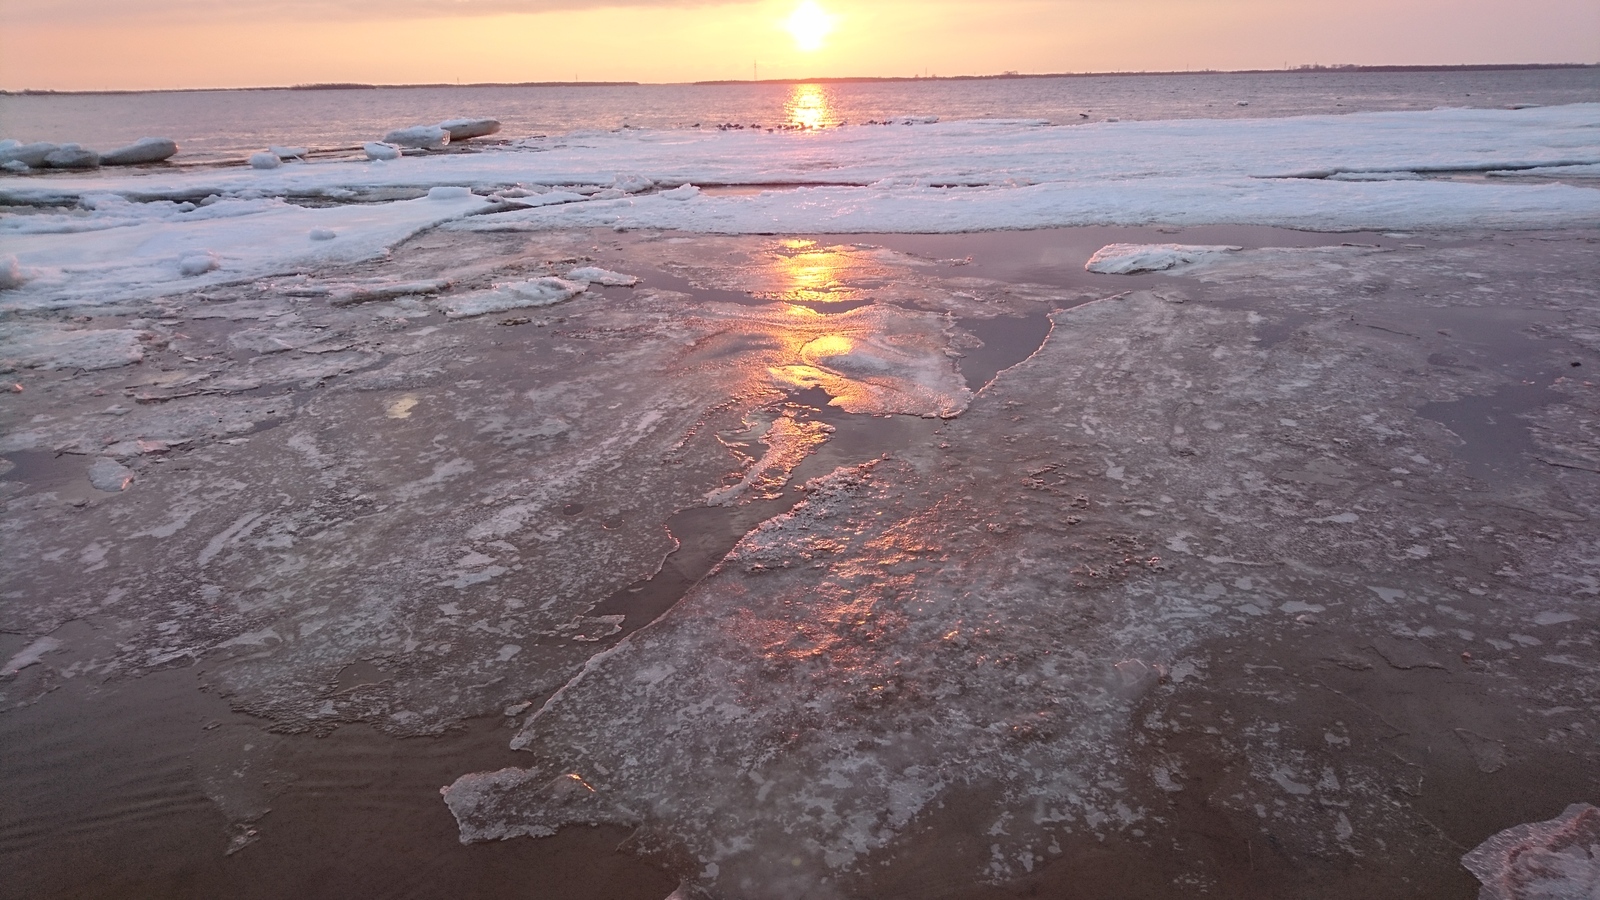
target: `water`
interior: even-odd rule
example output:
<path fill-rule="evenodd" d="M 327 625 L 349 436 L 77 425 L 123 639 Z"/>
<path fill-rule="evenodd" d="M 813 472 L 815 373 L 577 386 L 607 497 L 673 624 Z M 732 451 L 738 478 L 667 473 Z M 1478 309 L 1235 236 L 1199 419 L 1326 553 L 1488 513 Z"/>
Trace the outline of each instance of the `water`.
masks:
<path fill-rule="evenodd" d="M 830 126 L 911 115 L 958 119 L 987 118 L 1040 119 L 1059 124 L 1110 119 L 1239 118 L 1453 107 L 1501 107 L 1522 104 L 1550 105 L 1600 100 L 1600 68 L 1497 71 L 1215 73 L 807 84 L 626 85 L 582 87 L 450 87 L 313 90 L 204 91 L 132 94 L 0 95 L 0 136 L 111 148 L 148 135 L 177 139 L 188 161 L 234 157 L 271 145 L 323 147 L 349 146 L 378 138 L 393 128 L 457 117 L 494 117 L 504 122 L 503 138 L 622 127 L 677 128 L 722 124 Z"/>

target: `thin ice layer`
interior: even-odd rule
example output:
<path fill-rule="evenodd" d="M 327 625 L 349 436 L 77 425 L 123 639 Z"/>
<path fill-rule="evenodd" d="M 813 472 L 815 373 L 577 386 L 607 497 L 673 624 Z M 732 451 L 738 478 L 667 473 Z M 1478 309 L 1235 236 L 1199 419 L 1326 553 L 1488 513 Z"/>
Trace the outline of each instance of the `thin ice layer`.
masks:
<path fill-rule="evenodd" d="M 1515 826 L 1492 836 L 1462 858 L 1463 865 L 1477 877 L 1481 883 L 1480 900 L 1592 900 L 1600 895 L 1600 809 L 1588 803 L 1574 803 L 1559 816 L 1546 821 Z"/>

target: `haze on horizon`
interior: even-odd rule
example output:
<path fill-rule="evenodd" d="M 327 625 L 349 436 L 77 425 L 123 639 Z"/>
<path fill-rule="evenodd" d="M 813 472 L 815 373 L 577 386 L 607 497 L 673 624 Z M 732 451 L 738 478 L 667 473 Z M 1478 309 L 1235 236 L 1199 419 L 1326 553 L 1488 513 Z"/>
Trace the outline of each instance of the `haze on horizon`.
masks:
<path fill-rule="evenodd" d="M 223 6 L 202 0 L 121 0 L 113 7 L 90 7 L 66 0 L 10 0 L 0 7 L 0 89 L 94 90 L 264 86 L 338 82 L 405 83 L 592 81 L 676 82 L 750 78 L 755 64 L 762 78 L 995 74 L 1001 73 L 1276 68 L 1307 64 L 1405 65 L 1600 62 L 1600 3 L 1584 0 L 1353 0 L 1341 4 L 1255 0 L 997 0 L 982 4 L 944 0 L 816 0 L 830 18 L 824 39 L 802 43 L 789 27 L 800 0 L 267 0 Z"/>

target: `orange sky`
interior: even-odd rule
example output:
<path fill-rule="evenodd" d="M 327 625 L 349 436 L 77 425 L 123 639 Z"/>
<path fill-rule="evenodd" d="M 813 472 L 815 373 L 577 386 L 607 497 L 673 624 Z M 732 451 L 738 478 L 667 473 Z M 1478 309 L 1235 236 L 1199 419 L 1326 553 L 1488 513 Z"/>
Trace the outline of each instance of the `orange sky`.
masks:
<path fill-rule="evenodd" d="M 604 0 L 266 0 L 222 4 L 207 0 L 121 0 L 92 8 L 78 0 L 0 0 L 0 88 L 97 89 L 255 86 L 344 81 L 375 83 L 585 80 L 672 81 L 749 78 L 755 60 L 763 78 L 1026 72 L 1271 68 L 1308 63 L 1417 64 L 1524 62 L 1600 62 L 1600 2 L 1593 0 L 1348 0 L 1340 4 L 1266 0 L 991 0 L 981 3 L 897 0 L 816 0 L 836 18 L 836 28 L 818 51 L 803 52 L 782 25 L 799 0 L 717 3 Z"/>

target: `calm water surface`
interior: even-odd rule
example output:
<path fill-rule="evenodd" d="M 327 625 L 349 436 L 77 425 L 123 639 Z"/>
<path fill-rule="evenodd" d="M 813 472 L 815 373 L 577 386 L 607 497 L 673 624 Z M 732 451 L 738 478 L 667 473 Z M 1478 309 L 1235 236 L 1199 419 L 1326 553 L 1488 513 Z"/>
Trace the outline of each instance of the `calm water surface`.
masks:
<path fill-rule="evenodd" d="M 1083 121 L 1258 117 L 1451 107 L 1491 107 L 1600 101 L 1600 68 L 1479 72 L 1319 72 L 1098 76 L 960 81 L 941 80 L 828 84 L 639 85 L 594 87 L 465 87 L 232 91 L 98 95 L 0 95 L 0 137 L 77 143 L 106 150 L 148 135 L 177 139 L 187 160 L 235 157 L 270 145 L 332 148 L 377 139 L 393 128 L 459 117 L 494 117 L 504 122 L 503 138 L 596 129 L 709 127 L 717 124 L 830 126 L 909 115 L 947 119 L 1008 118 L 1040 119 L 1059 124 Z"/>

